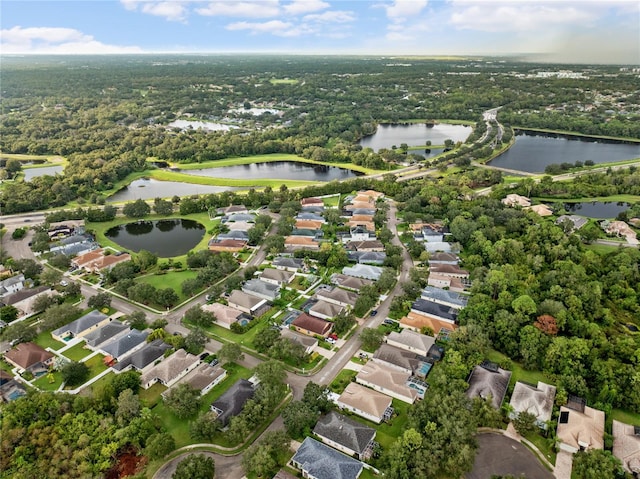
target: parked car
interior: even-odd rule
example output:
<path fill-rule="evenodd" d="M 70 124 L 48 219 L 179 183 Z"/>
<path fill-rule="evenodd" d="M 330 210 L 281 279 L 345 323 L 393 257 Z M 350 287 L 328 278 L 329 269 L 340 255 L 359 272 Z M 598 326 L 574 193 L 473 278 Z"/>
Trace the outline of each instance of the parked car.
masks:
<path fill-rule="evenodd" d="M 327 342 L 333 345 L 336 344 L 336 340 L 330 337 L 328 337 L 327 339 L 326 337 L 326 342 Z"/>
<path fill-rule="evenodd" d="M 329 336 L 329 338 L 333 339 L 337 341 L 338 339 L 338 335 L 335 333 L 331 333 Z"/>
<path fill-rule="evenodd" d="M 64 287 L 68 286 L 69 283 L 65 280 L 61 280 L 63 281 L 60 281 L 60 285 Z"/>
<path fill-rule="evenodd" d="M 371 310 L 370 316 L 372 317 L 376 316 L 378 312 L 377 310 L 373 310 L 372 312 Z"/>
<path fill-rule="evenodd" d="M 358 355 L 360 359 L 368 359 L 368 355 L 365 353 L 361 353 L 363 352 L 359 353 L 359 355 Z"/>
<path fill-rule="evenodd" d="M 390 319 L 385 319 L 383 322 L 383 324 L 390 325 L 390 326 L 394 326 L 396 323 L 396 322 Z"/>

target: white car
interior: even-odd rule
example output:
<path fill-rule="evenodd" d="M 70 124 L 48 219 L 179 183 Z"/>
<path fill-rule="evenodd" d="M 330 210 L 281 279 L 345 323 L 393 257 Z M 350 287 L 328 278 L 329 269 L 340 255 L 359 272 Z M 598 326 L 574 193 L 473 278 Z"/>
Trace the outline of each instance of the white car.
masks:
<path fill-rule="evenodd" d="M 63 281 L 60 281 L 60 285 L 64 287 L 68 286 L 69 283 L 65 280 L 61 280 Z"/>
<path fill-rule="evenodd" d="M 326 341 L 327 342 L 333 345 L 337 344 L 336 343 L 336 340 L 332 338 L 331 339 L 330 337 L 325 339 Z"/>

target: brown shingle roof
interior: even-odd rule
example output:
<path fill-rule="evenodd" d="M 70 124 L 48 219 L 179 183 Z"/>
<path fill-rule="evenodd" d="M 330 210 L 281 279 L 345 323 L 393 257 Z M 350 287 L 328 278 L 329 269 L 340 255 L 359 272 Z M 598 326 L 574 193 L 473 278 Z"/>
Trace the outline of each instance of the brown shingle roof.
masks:
<path fill-rule="evenodd" d="M 9 360 L 23 369 L 27 369 L 36 364 L 42 362 L 44 362 L 54 357 L 54 355 L 36 344 L 30 342 L 26 343 L 23 343 L 16 346 L 5 354 L 5 358 Z"/>
<path fill-rule="evenodd" d="M 294 326 L 302 329 L 307 330 L 319 335 L 324 335 L 332 328 L 332 323 L 318 318 L 313 317 L 306 313 L 303 313 L 291 323 Z"/>

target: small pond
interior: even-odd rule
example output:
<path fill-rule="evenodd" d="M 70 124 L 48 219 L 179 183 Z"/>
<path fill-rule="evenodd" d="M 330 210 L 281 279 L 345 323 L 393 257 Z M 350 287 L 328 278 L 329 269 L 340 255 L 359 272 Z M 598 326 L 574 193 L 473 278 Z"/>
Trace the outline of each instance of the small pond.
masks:
<path fill-rule="evenodd" d="M 63 172 L 64 166 L 60 165 L 55 165 L 57 166 L 53 166 L 38 168 L 29 168 L 23 169 L 24 177 L 24 181 L 29 181 L 33 178 L 48 175 L 53 176 L 59 173 L 61 174 Z"/>
<path fill-rule="evenodd" d="M 172 257 L 186 254 L 201 241 L 205 233 L 205 228 L 202 224 L 192 220 L 184 219 L 165 219 L 167 220 L 139 221 L 112 227 L 104 235 L 126 249 L 137 252 L 143 249 L 151 252 L 160 257 Z"/>
<path fill-rule="evenodd" d="M 631 205 L 629 203 L 621 202 L 596 202 L 588 202 L 566 203 L 565 202 L 564 207 L 569 213 L 590 218 L 601 219 L 608 219 L 617 217 L 618 214 L 629 209 Z"/>
<path fill-rule="evenodd" d="M 584 162 L 589 160 L 595 163 L 606 163 L 632 159 L 640 157 L 640 144 L 634 144 L 568 136 L 564 135 L 556 135 L 528 132 L 518 132 L 513 146 L 503 154 L 491 161 L 490 165 L 505 168 L 534 173 L 543 172 L 548 165 L 566 163 L 575 164 L 576 161 Z"/>
<path fill-rule="evenodd" d="M 416 150 L 410 150 L 409 149 L 408 154 L 412 154 L 419 155 L 425 158 L 426 159 L 432 158 L 442 153 L 443 153 L 444 149 L 418 149 Z"/>
<path fill-rule="evenodd" d="M 418 124 L 383 124 L 379 125 L 375 134 L 363 138 L 360 142 L 363 148 L 372 148 L 375 152 L 382 148 L 390 148 L 395 144 L 398 148 L 403 142 L 410 146 L 416 146 L 425 145 L 427 141 L 431 141 L 431 145 L 443 145 L 446 139 L 450 139 L 456 142 L 460 141 L 464 142 L 472 131 L 471 126 L 446 124 L 437 124 L 432 126 L 428 126 L 423 123 Z"/>
<path fill-rule="evenodd" d="M 195 130 L 200 129 L 210 131 L 229 131 L 236 128 L 237 130 L 238 126 L 231 125 L 213 122 L 204 121 L 180 120 L 175 120 L 166 126 L 173 128 L 178 128 L 184 130 L 188 130 L 192 129 Z"/>
<path fill-rule="evenodd" d="M 180 196 L 186 196 L 198 194 L 204 194 L 219 193 L 224 191 L 237 190 L 243 188 L 221 186 L 203 185 L 180 182 L 168 181 L 162 181 L 151 179 L 142 178 L 133 181 L 126 187 L 120 190 L 108 198 L 109 202 L 131 201 L 140 199 L 169 198 L 175 195 Z"/>
<path fill-rule="evenodd" d="M 183 173 L 193 175 L 235 179 L 281 179 L 286 180 L 327 181 L 350 178 L 363 175 L 362 173 L 347 169 L 332 166 L 311 164 L 302 162 L 288 161 L 277 161 L 273 162 L 266 162 L 192 170 L 179 170 Z"/>

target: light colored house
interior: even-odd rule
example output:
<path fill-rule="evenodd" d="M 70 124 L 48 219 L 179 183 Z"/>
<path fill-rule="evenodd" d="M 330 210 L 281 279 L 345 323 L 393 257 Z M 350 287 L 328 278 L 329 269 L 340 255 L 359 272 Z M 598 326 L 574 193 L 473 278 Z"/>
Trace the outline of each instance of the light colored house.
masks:
<path fill-rule="evenodd" d="M 347 247 L 355 249 L 358 252 L 384 252 L 385 248 L 382 242 L 378 240 L 365 239 L 361 241 L 353 241 L 347 245 L 349 246 Z"/>
<path fill-rule="evenodd" d="M 411 375 L 397 369 L 378 363 L 369 362 L 362 367 L 356 378 L 356 382 L 407 403 L 413 404 L 420 394 L 417 390 L 408 386 L 407 383 Z"/>
<path fill-rule="evenodd" d="M 6 361 L 15 367 L 20 374 L 28 370 L 35 374 L 39 372 L 45 372 L 49 367 L 53 365 L 54 354 L 44 349 L 35 343 L 28 342 L 16 345 L 14 348 L 5 353 L 4 357 Z"/>
<path fill-rule="evenodd" d="M 605 412 L 587 406 L 583 404 L 575 408 L 564 406 L 560 407 L 560 416 L 558 422 L 557 433 L 557 437 L 560 442 L 560 449 L 572 453 L 582 450 L 597 449 L 604 449 Z"/>
<path fill-rule="evenodd" d="M 310 336 L 321 336 L 325 338 L 328 337 L 333 327 L 332 323 L 319 318 L 314 317 L 306 313 L 301 313 L 291 324 L 297 332 Z"/>
<path fill-rule="evenodd" d="M 501 201 L 504 205 L 512 207 L 527 207 L 531 206 L 531 202 L 529 198 L 516 194 L 509 194 L 505 197 Z"/>
<path fill-rule="evenodd" d="M 226 215 L 223 219 L 227 220 L 224 223 L 243 222 L 248 222 L 252 223 L 256 221 L 255 220 L 256 215 L 252 213 L 234 213 Z"/>
<path fill-rule="evenodd" d="M 428 279 L 428 285 L 433 286 L 439 288 L 448 288 L 449 291 L 460 292 L 466 291 L 467 284 L 462 281 L 461 279 L 435 273 L 430 273 Z"/>
<path fill-rule="evenodd" d="M 436 225 L 427 224 L 423 226 L 418 234 L 419 235 L 416 239 L 431 243 L 440 243 L 444 241 L 444 235 L 443 231 L 441 227 Z"/>
<path fill-rule="evenodd" d="M 293 273 L 283 270 L 276 269 L 272 268 L 266 268 L 260 276 L 260 280 L 270 283 L 280 287 L 286 286 L 288 284 L 292 282 L 295 277 Z"/>
<path fill-rule="evenodd" d="M 278 256 L 272 262 L 272 266 L 277 269 L 292 272 L 296 272 L 304 268 L 304 263 L 301 259 Z"/>
<path fill-rule="evenodd" d="M 429 268 L 429 272 L 453 278 L 457 278 L 463 280 L 468 279 L 470 275 L 469 271 L 461 268 L 457 265 L 440 264 L 434 265 Z"/>
<path fill-rule="evenodd" d="M 374 232 L 375 230 L 375 225 L 373 221 L 366 221 L 350 219 L 346 222 L 349 227 L 360 227 L 364 228 L 370 232 Z"/>
<path fill-rule="evenodd" d="M 263 310 L 268 304 L 267 300 L 263 299 L 257 297 L 235 289 L 230 295 L 227 301 L 229 306 L 236 309 L 253 316 L 257 316 L 259 311 Z"/>
<path fill-rule="evenodd" d="M 189 353 L 182 349 L 180 349 L 144 373 L 141 377 L 141 386 L 146 389 L 159 382 L 169 388 L 179 381 L 183 377 L 188 373 L 196 368 L 200 361 L 199 357 Z"/>
<path fill-rule="evenodd" d="M 628 244 L 636 245 L 640 244 L 640 241 L 638 241 L 637 236 L 635 232 L 628 224 L 623 221 L 603 221 L 601 224 L 602 227 L 607 234 L 625 237 Z"/>
<path fill-rule="evenodd" d="M 254 227 L 255 223 L 244 221 L 237 221 L 235 222 L 227 223 L 226 225 L 229 230 L 232 231 L 247 231 Z"/>
<path fill-rule="evenodd" d="M 350 290 L 357 292 L 364 286 L 373 284 L 373 281 L 361 278 L 357 278 L 339 273 L 334 273 L 330 279 L 331 283 L 345 289 Z"/>
<path fill-rule="evenodd" d="M 358 296 L 357 294 L 337 287 L 334 287 L 330 289 L 318 289 L 316 293 L 316 297 L 321 300 L 343 307 L 353 307 L 356 303 Z"/>
<path fill-rule="evenodd" d="M 537 387 L 518 381 L 515 385 L 510 402 L 513 411 L 509 414 L 513 420 L 519 413 L 526 412 L 532 414 L 536 417 L 536 423 L 538 427 L 546 430 L 548 426 L 547 423 L 551 418 L 556 391 L 556 387 L 539 381 Z"/>
<path fill-rule="evenodd" d="M 224 380 L 227 376 L 227 371 L 218 365 L 212 366 L 205 362 L 199 364 L 190 372 L 175 384 L 187 384 L 193 388 L 200 391 L 202 397 L 206 394 L 214 387 Z"/>
<path fill-rule="evenodd" d="M 214 239 L 209 242 L 208 247 L 209 250 L 213 251 L 234 253 L 242 251 L 245 247 L 248 242 L 243 240 L 227 239 Z"/>
<path fill-rule="evenodd" d="M 421 298 L 425 300 L 459 310 L 466 306 L 468 302 L 468 297 L 455 292 L 430 286 L 426 286 L 421 293 Z"/>
<path fill-rule="evenodd" d="M 384 394 L 378 392 L 354 382 L 350 382 L 342 393 L 335 401 L 337 406 L 373 422 L 379 424 L 386 418 L 390 417 L 393 411 L 391 407 L 392 402 L 392 398 Z"/>
<path fill-rule="evenodd" d="M 430 336 L 418 333 L 408 329 L 402 329 L 400 333 L 393 331 L 386 337 L 387 344 L 422 356 L 426 356 L 430 348 L 435 342 L 435 338 Z"/>
<path fill-rule="evenodd" d="M 418 332 L 422 331 L 424 327 L 431 329 L 436 336 L 442 332 L 450 332 L 455 331 L 458 327 L 457 325 L 446 321 L 438 320 L 434 318 L 411 312 L 408 315 L 400 319 L 399 323 L 401 327 L 413 330 Z"/>
<path fill-rule="evenodd" d="M 108 252 L 103 248 L 98 248 L 75 258 L 71 260 L 72 264 L 78 268 L 91 272 L 99 272 L 106 269 L 110 269 L 117 264 L 123 262 L 131 260 L 131 257 L 129 253 L 105 254 Z"/>
<path fill-rule="evenodd" d="M 146 343 L 146 338 L 150 333 L 146 331 L 130 330 L 127 334 L 119 336 L 114 339 L 99 346 L 96 349 L 104 354 L 113 358 L 119 361 L 124 357 L 134 352 L 143 347 Z"/>
<path fill-rule="evenodd" d="M 368 459 L 372 453 L 376 434 L 376 430 L 362 424 L 334 411 L 330 411 L 319 419 L 312 432 L 324 443 L 344 453 L 359 459 Z"/>
<path fill-rule="evenodd" d="M 24 288 L 25 284 L 25 279 L 24 274 L 19 274 L 0 281 L 0 299 L 10 294 L 16 293 Z"/>
<path fill-rule="evenodd" d="M 302 229 L 319 230 L 321 229 L 323 224 L 321 221 L 315 220 L 297 220 L 294 226 L 297 229 Z"/>
<path fill-rule="evenodd" d="M 530 208 L 524 208 L 530 210 L 542 217 L 545 217 L 553 215 L 553 212 L 547 205 L 543 204 L 538 204 L 540 205 L 535 205 L 528 207 Z"/>
<path fill-rule="evenodd" d="M 321 215 L 315 213 L 309 212 L 301 212 L 296 216 L 296 220 L 308 220 L 317 221 L 323 224 L 327 223 L 326 222 L 325 218 Z"/>
<path fill-rule="evenodd" d="M 617 421 L 613 420 L 612 428 L 613 442 L 613 455 L 620 460 L 625 470 L 632 474 L 640 475 L 640 426 L 635 426 Z"/>
<path fill-rule="evenodd" d="M 500 408 L 504 399 L 512 373 L 499 367 L 495 364 L 487 361 L 485 361 L 480 365 L 475 366 L 467 380 L 469 386 L 466 393 L 467 397 L 472 398 L 479 397 L 485 400 L 491 399 L 491 405 L 496 409 Z"/>
<path fill-rule="evenodd" d="M 375 266 L 359 264 L 355 264 L 357 265 L 344 267 L 342 271 L 343 274 L 355 277 L 373 280 L 373 281 L 377 281 L 380 277 L 383 271 L 383 268 Z"/>
<path fill-rule="evenodd" d="M 356 262 L 360 264 L 368 264 L 382 266 L 386 259 L 386 252 L 354 251 L 348 252 L 348 257 L 349 261 Z"/>
<path fill-rule="evenodd" d="M 246 281 L 242 286 L 242 291 L 248 294 L 267 300 L 274 300 L 280 295 L 280 288 L 278 285 L 263 281 L 257 278 Z"/>
<path fill-rule="evenodd" d="M 74 321 L 51 332 L 53 338 L 60 341 L 66 341 L 75 338 L 79 338 L 83 337 L 87 334 L 97 330 L 111 321 L 111 318 L 105 314 L 97 310 L 93 310 Z"/>
<path fill-rule="evenodd" d="M 47 286 L 44 285 L 33 288 L 24 288 L 14 293 L 8 294 L 1 299 L 0 304 L 13 306 L 20 311 L 18 315 L 23 316 L 31 313 L 35 313 L 34 304 L 37 298 L 42 296 L 51 295 L 58 296 L 57 292 L 53 291 Z"/>
<path fill-rule="evenodd" d="M 426 252 L 430 253 L 444 252 L 449 253 L 453 251 L 452 243 L 447 242 L 425 242 L 424 244 Z"/>
<path fill-rule="evenodd" d="M 248 209 L 243 205 L 230 205 L 230 206 L 222 208 L 218 208 L 217 213 L 221 215 L 242 214 L 246 214 L 248 213 Z"/>
<path fill-rule="evenodd" d="M 311 479 L 357 479 L 360 475 L 364 466 L 361 462 L 346 455 L 328 446 L 307 436 L 291 460 L 292 464 L 298 469 L 302 471 L 303 477 Z"/>
<path fill-rule="evenodd" d="M 310 315 L 323 319 L 331 320 L 339 314 L 345 309 L 344 307 L 339 305 L 327 302 L 328 301 L 319 300 L 308 311 Z"/>
<path fill-rule="evenodd" d="M 418 354 L 383 343 L 376 351 L 371 359 L 371 361 L 397 369 L 411 375 L 419 369 L 422 362 Z"/>
<path fill-rule="evenodd" d="M 315 240 L 315 238 L 303 236 L 287 236 L 285 239 L 285 247 L 287 250 L 308 249 L 315 250 L 320 248 L 320 244 Z"/>
<path fill-rule="evenodd" d="M 216 324 L 230 330 L 231 325 L 239 320 L 244 313 L 240 310 L 229 306 L 218 303 L 213 303 L 211 304 L 205 304 L 201 306 L 202 310 L 213 314 L 216 318 Z"/>
<path fill-rule="evenodd" d="M 437 252 L 430 255 L 428 261 L 429 265 L 442 264 L 449 264 L 453 265 L 458 264 L 460 260 L 457 254 L 451 253 L 441 252 Z"/>
<path fill-rule="evenodd" d="M 299 334 L 289 329 L 285 329 L 281 331 L 281 336 L 290 340 L 297 344 L 301 344 L 305 349 L 305 354 L 311 354 L 315 348 L 318 344 L 318 340 L 315 338 L 307 335 Z"/>

